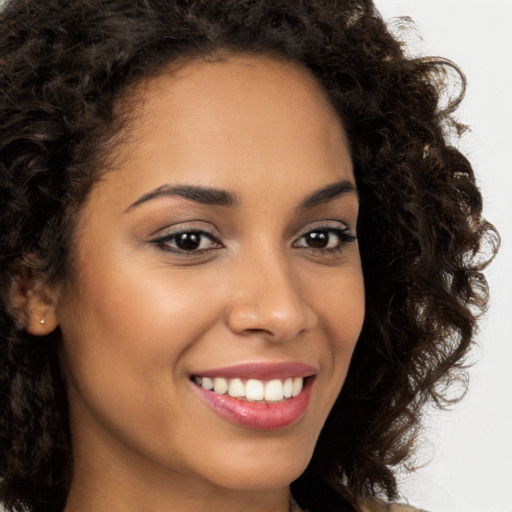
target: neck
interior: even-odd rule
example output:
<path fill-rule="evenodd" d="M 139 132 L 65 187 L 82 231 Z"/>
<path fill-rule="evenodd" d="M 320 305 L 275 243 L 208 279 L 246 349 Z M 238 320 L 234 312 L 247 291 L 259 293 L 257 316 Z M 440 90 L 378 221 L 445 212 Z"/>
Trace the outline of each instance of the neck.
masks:
<path fill-rule="evenodd" d="M 64 512 L 87 512 L 103 510 L 108 510 L 112 512 L 138 512 L 142 510 L 149 512 L 200 512 L 221 510 L 225 512 L 289 512 L 290 506 L 288 491 L 271 493 L 255 492 L 223 493 L 219 492 L 205 493 L 201 495 L 185 494 L 182 489 L 175 493 L 169 490 L 165 493 L 157 495 L 146 489 L 142 492 L 135 492 L 125 489 L 123 493 L 114 493 L 82 485 L 77 482 L 72 488 Z"/>

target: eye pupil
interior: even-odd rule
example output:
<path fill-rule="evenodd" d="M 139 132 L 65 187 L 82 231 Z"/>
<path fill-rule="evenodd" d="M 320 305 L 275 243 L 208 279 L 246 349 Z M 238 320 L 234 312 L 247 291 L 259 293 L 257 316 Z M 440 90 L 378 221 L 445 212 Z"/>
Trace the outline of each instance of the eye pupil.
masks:
<path fill-rule="evenodd" d="M 314 231 L 306 234 L 306 240 L 309 247 L 318 248 L 324 248 L 328 245 L 329 241 L 329 233 L 325 231 Z"/>
<path fill-rule="evenodd" d="M 201 235 L 197 233 L 183 233 L 176 236 L 175 241 L 176 245 L 179 249 L 187 251 L 191 251 L 196 250 L 200 246 L 201 240 Z"/>

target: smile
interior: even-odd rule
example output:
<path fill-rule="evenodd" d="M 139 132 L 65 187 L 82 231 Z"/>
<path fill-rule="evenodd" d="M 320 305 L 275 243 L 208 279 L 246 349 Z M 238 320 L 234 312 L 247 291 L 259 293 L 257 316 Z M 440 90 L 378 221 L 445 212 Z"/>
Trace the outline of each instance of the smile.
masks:
<path fill-rule="evenodd" d="M 212 391 L 217 394 L 221 395 L 225 395 L 242 400 L 265 402 L 280 402 L 297 396 L 302 392 L 304 381 L 303 377 L 280 379 L 274 379 L 266 382 L 259 379 L 244 379 L 236 378 L 228 379 L 220 377 L 215 378 L 196 376 L 193 381 L 199 386 L 208 391 Z"/>
<path fill-rule="evenodd" d="M 318 371 L 310 365 L 299 363 L 281 363 L 279 364 L 247 364 L 214 370 L 202 371 L 192 375 L 190 379 L 194 389 L 208 406 L 224 419 L 237 425 L 252 429 L 265 430 L 280 429 L 297 423 L 305 414 L 310 401 L 311 391 Z"/>

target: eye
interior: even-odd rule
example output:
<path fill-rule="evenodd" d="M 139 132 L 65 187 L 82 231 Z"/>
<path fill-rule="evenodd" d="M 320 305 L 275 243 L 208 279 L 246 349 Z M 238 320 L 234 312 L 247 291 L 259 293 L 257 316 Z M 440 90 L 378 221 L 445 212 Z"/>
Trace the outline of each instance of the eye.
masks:
<path fill-rule="evenodd" d="M 212 235 L 206 232 L 197 230 L 191 230 L 187 231 L 181 231 L 167 234 L 154 240 L 154 243 L 165 250 L 176 252 L 191 253 L 203 252 L 212 249 L 216 249 L 222 247 L 222 244 Z"/>
<path fill-rule="evenodd" d="M 294 244 L 295 247 L 307 248 L 315 250 L 326 251 L 332 251 L 341 250 L 346 243 L 353 242 L 356 238 L 355 236 L 349 233 L 349 227 L 342 228 L 323 227 L 313 229 L 302 235 Z"/>

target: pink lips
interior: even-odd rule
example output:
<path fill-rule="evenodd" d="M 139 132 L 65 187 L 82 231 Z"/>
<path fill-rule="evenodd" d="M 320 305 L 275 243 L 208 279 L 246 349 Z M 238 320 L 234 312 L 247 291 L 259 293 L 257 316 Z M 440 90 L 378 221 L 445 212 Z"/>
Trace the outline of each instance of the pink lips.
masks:
<path fill-rule="evenodd" d="M 252 363 L 201 371 L 197 375 L 210 378 L 221 377 L 229 379 L 234 378 L 254 378 L 262 380 L 283 379 L 290 377 L 305 377 L 313 375 L 317 373 L 317 369 L 310 365 L 297 362 L 286 362 L 282 363 Z"/>
<path fill-rule="evenodd" d="M 270 403 L 258 402 L 251 402 L 234 398 L 228 395 L 221 395 L 194 385 L 195 389 L 210 407 L 227 420 L 244 427 L 262 430 L 268 430 L 284 428 L 296 422 L 304 415 L 309 403 L 314 378 L 309 378 L 305 380 L 302 392 L 295 397 L 279 402 Z M 310 365 L 294 362 L 273 364 L 246 364 L 198 372 L 197 376 L 214 378 L 219 377 L 228 379 L 237 378 L 244 379 L 253 378 L 261 380 L 284 379 L 291 377 L 312 377 L 318 371 Z"/>

